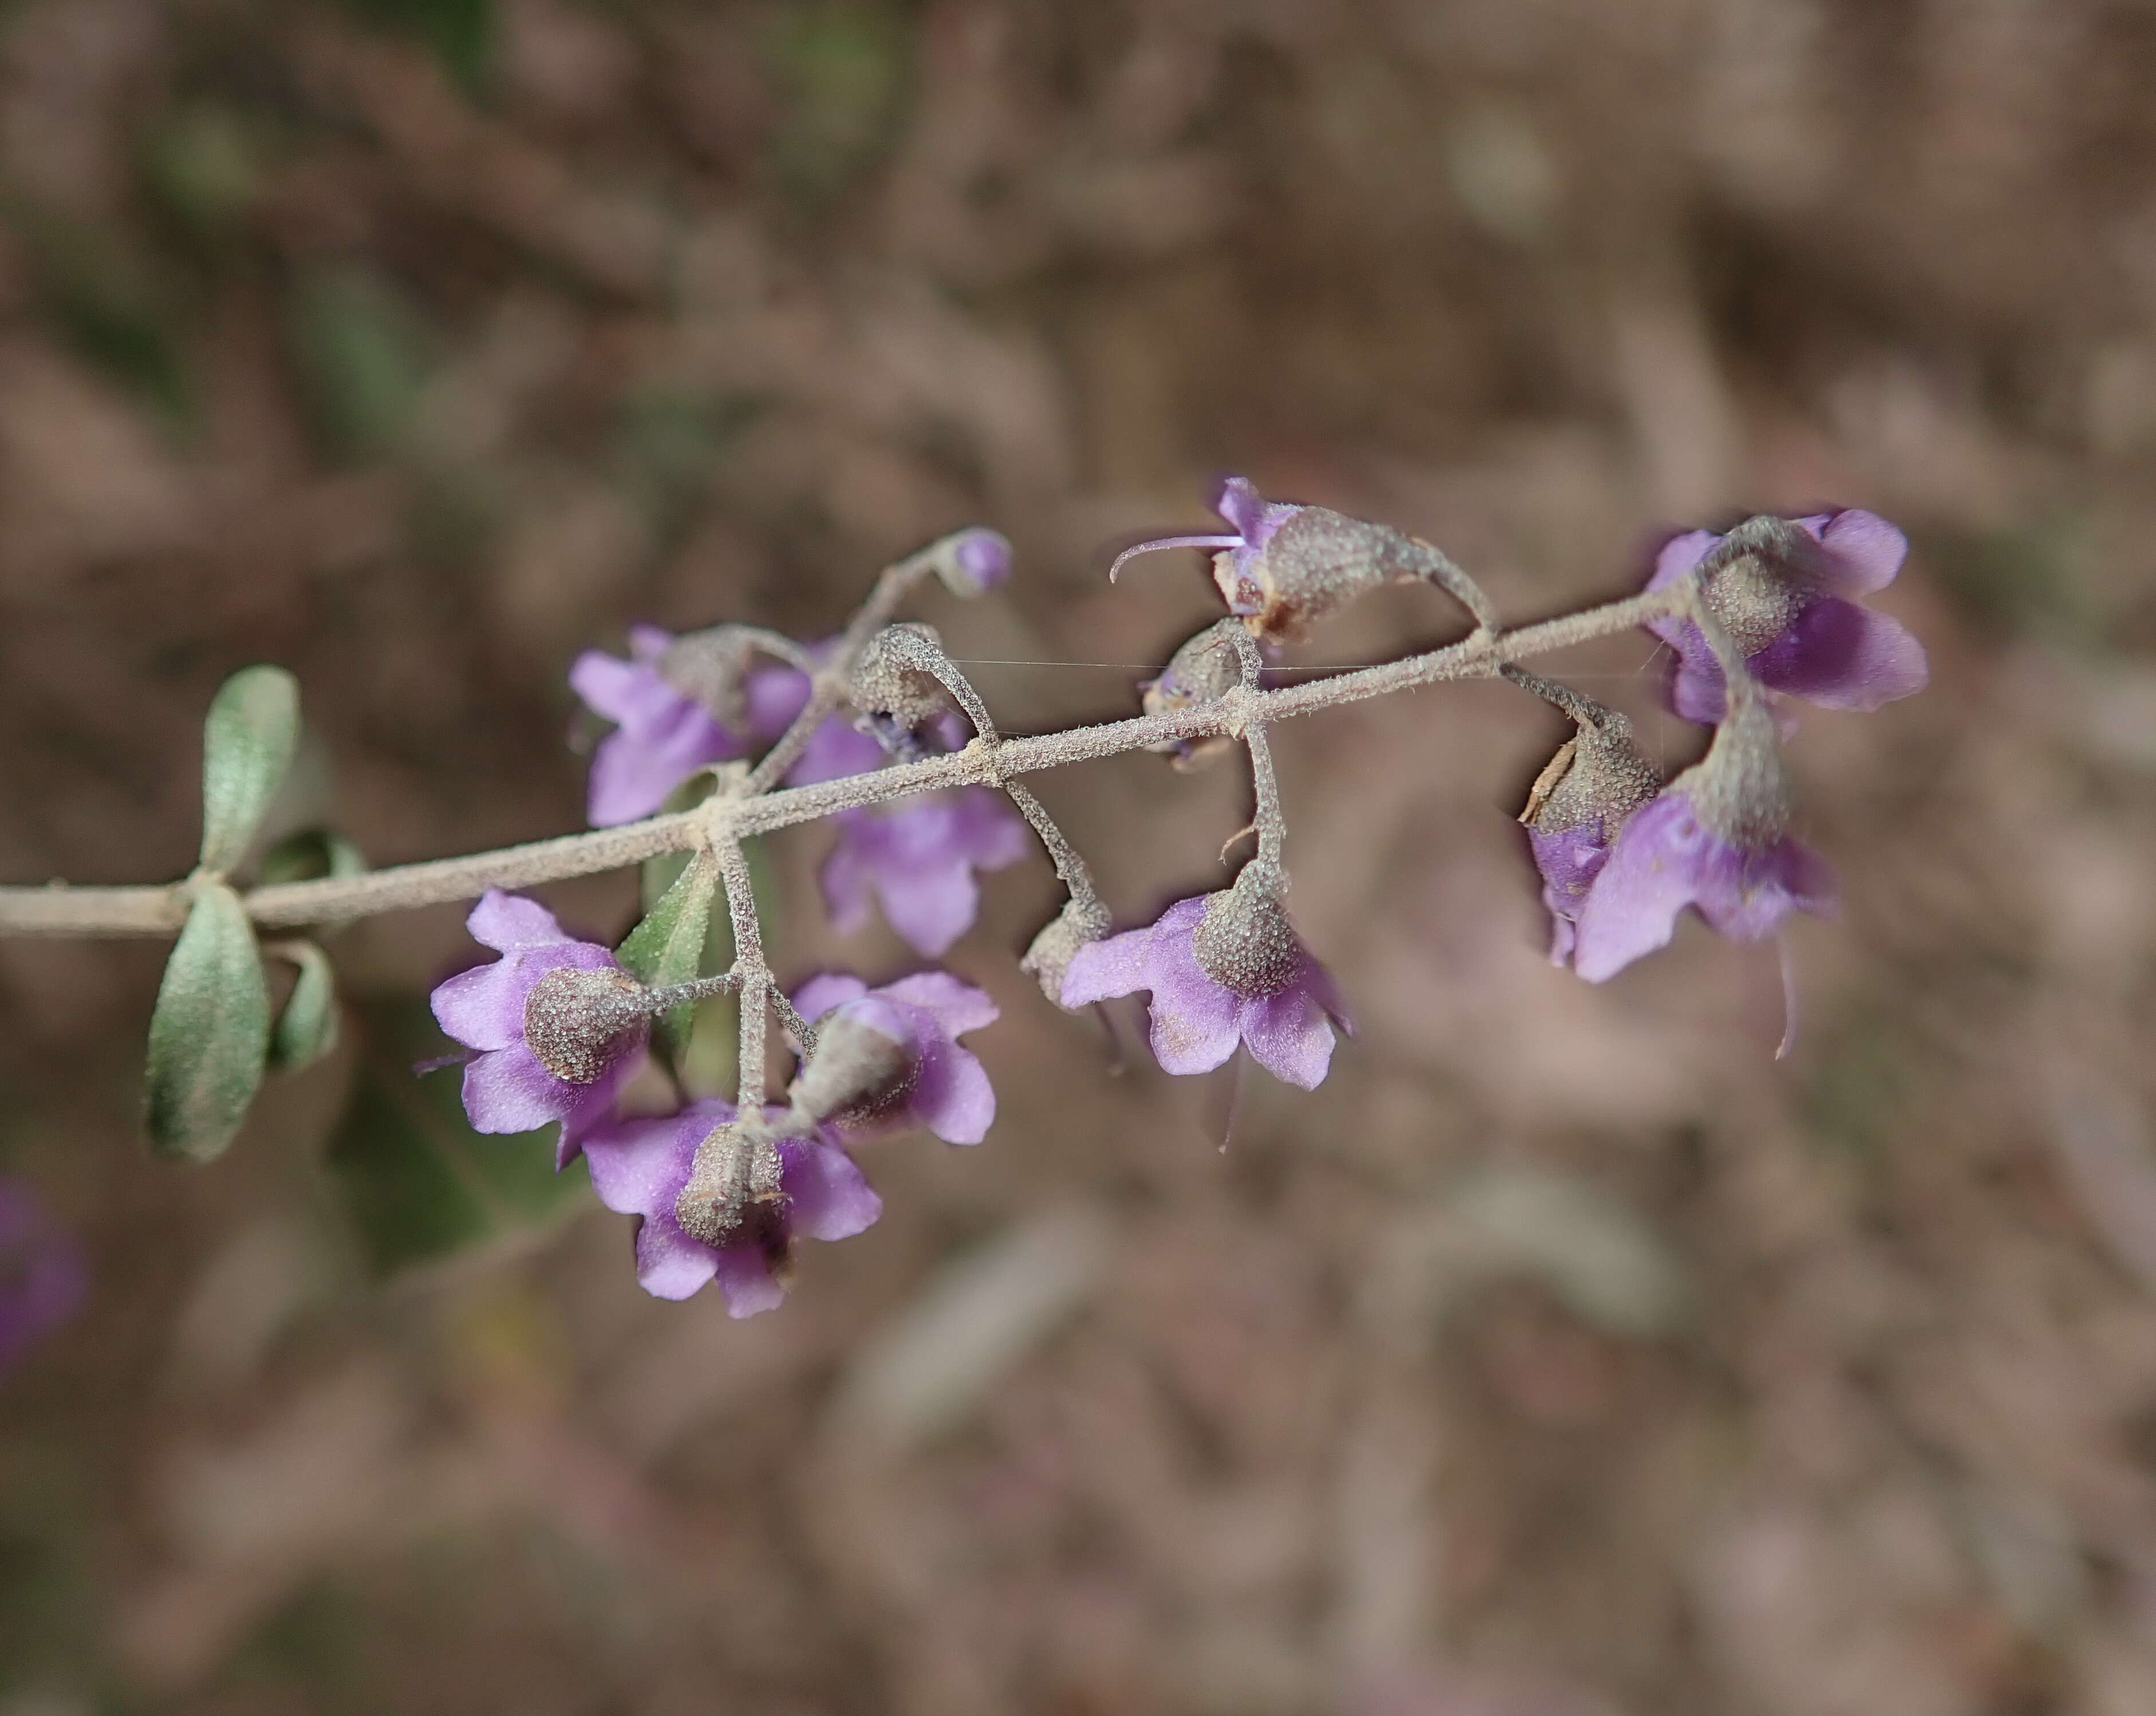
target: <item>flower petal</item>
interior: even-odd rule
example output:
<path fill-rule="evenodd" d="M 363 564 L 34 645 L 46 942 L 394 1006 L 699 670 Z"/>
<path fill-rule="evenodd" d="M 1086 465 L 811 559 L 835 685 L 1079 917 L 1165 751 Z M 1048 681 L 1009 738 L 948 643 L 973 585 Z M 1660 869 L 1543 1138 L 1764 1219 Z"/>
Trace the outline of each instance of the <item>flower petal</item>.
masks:
<path fill-rule="evenodd" d="M 786 1222 L 793 1232 L 832 1242 L 855 1236 L 873 1225 L 881 1214 L 882 1202 L 844 1150 L 816 1140 L 788 1140 L 783 1145 L 782 1186 L 787 1199 Z"/>
<path fill-rule="evenodd" d="M 1106 999 L 1127 995 L 1150 986 L 1146 950 L 1152 932 L 1150 927 L 1125 932 L 1087 943 L 1077 949 L 1068 967 L 1059 999 L 1063 1007 L 1074 1008 Z"/>
<path fill-rule="evenodd" d="M 1826 578 L 1831 587 L 1847 595 L 1862 594 L 1884 588 L 1895 579 L 1906 557 L 1908 544 L 1907 535 L 1889 521 L 1866 510 L 1850 508 L 1835 514 L 1816 532 L 1830 565 Z"/>
<path fill-rule="evenodd" d="M 1830 914 L 1835 904 L 1835 886 L 1831 871 L 1820 858 L 1794 840 L 1785 838 L 1759 851 L 1732 855 L 1733 863 L 1712 866 L 1696 902 L 1703 917 L 1720 933 L 1735 941 L 1758 941 L 1774 935 L 1793 912 L 1802 911 L 1818 915 Z"/>
<path fill-rule="evenodd" d="M 532 1131 L 558 1120 L 574 1102 L 576 1092 L 546 1070 L 521 1039 L 508 1047 L 480 1055 L 465 1066 L 462 1091 L 464 1106 L 471 1125 L 480 1133 L 510 1134 Z"/>
<path fill-rule="evenodd" d="M 870 912 L 870 850 L 874 835 L 865 812 L 843 812 L 838 816 L 836 840 L 819 871 L 819 886 L 832 927 L 843 933 L 851 933 L 866 925 Z"/>
<path fill-rule="evenodd" d="M 871 879 L 887 922 L 901 938 L 925 958 L 939 958 L 971 927 L 978 913 L 979 892 L 971 866 L 962 859 L 953 857 L 932 866 L 880 865 L 872 871 Z"/>
<path fill-rule="evenodd" d="M 804 1018 L 812 1023 L 844 1002 L 859 999 L 868 993 L 868 985 L 860 979 L 848 974 L 821 973 L 805 980 L 796 990 L 793 997 L 793 1004 Z"/>
<path fill-rule="evenodd" d="M 1868 712 L 1922 689 L 1928 681 L 1928 662 L 1922 644 L 1897 620 L 1833 595 L 1810 602 L 1782 635 L 1748 663 L 1762 684 L 1827 707 Z"/>
<path fill-rule="evenodd" d="M 698 769 L 739 755 L 739 746 L 721 725 L 700 706 L 685 698 L 643 733 L 624 727 L 601 741 L 594 753 L 588 790 L 588 818 L 594 826 L 608 827 L 639 819 L 659 810 L 672 792 Z"/>
<path fill-rule="evenodd" d="M 521 980 L 515 960 L 502 957 L 447 978 L 431 992 L 429 1003 L 439 1025 L 448 1035 L 469 1047 L 484 1051 L 502 1050 L 522 1037 L 525 1004 L 531 984 Z"/>
<path fill-rule="evenodd" d="M 993 1087 L 976 1056 L 954 1043 L 931 1039 L 924 1043 L 916 1084 L 908 1105 L 919 1122 L 943 1142 L 957 1146 L 981 1143 L 994 1118 L 997 1105 Z"/>
<path fill-rule="evenodd" d="M 644 706 L 651 678 L 650 670 L 596 650 L 586 650 L 578 656 L 567 676 L 572 691 L 593 712 L 617 722 L 625 722 Z"/>
<path fill-rule="evenodd" d="M 631 1118 L 590 1133 L 584 1140 L 584 1153 L 595 1192 L 603 1206 L 620 1213 L 654 1215 L 670 1210 L 687 1179 L 697 1145 L 712 1130 L 732 1117 L 732 1110 L 723 1103 L 705 1102 L 692 1104 L 673 1116 Z"/>
<path fill-rule="evenodd" d="M 993 1024 L 1000 1016 L 998 1005 L 985 992 L 942 970 L 911 974 L 883 987 L 880 993 L 929 1013 L 945 1034 L 953 1036 Z"/>
<path fill-rule="evenodd" d="M 1269 996 L 1244 1001 L 1240 1006 L 1240 1032 L 1257 1062 L 1282 1081 L 1314 1090 L 1325 1078 L 1334 1046 L 1334 1033 L 1317 999 L 1299 985 L 1292 985 Z"/>
<path fill-rule="evenodd" d="M 1662 589 L 1691 573 L 1721 537 L 1715 532 L 1697 530 L 1674 536 L 1659 549 L 1653 570 L 1645 588 L 1650 591 Z"/>
<path fill-rule="evenodd" d="M 476 903 L 466 920 L 467 931 L 482 944 L 502 952 L 573 940 L 561 927 L 552 913 L 534 899 L 497 889 L 489 889 Z"/>
<path fill-rule="evenodd" d="M 1676 916 L 1697 894 L 1702 871 L 1718 843 L 1698 824 L 1688 800 L 1680 793 L 1666 791 L 1629 819 L 1617 835 L 1606 865 L 1590 887 L 1578 915 L 1573 968 L 1589 982 L 1603 982 L 1637 958 L 1668 943 L 1674 933 Z"/>
<path fill-rule="evenodd" d="M 653 1296 L 677 1302 L 690 1297 L 712 1280 L 724 1265 L 724 1256 L 683 1232 L 670 1210 L 660 1216 L 646 1218 L 639 1227 L 634 1243 L 639 1282 Z"/>
<path fill-rule="evenodd" d="M 773 1273 L 769 1263 L 761 1249 L 751 1244 L 732 1245 L 714 1253 L 708 1247 L 700 1247 L 715 1265 L 716 1277 L 731 1318 L 739 1319 L 778 1308 L 784 1301 L 787 1288 Z"/>

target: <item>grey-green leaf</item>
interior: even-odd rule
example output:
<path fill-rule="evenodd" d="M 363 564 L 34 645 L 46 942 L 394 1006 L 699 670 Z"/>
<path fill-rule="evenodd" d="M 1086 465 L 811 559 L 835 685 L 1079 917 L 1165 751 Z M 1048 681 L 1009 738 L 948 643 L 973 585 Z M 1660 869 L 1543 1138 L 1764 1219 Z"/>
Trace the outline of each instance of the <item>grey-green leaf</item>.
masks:
<path fill-rule="evenodd" d="M 238 1132 L 263 1076 L 270 1031 L 269 995 L 253 929 L 239 897 L 229 887 L 213 884 L 200 891 L 167 965 L 150 1027 L 146 1087 L 146 1126 L 151 1142 L 161 1153 L 207 1161 L 221 1153 Z"/>
<path fill-rule="evenodd" d="M 272 1031 L 269 1065 L 280 1071 L 295 1071 L 317 1061 L 334 1048 L 337 1036 L 338 1015 L 332 967 L 322 949 L 308 941 L 278 943 L 271 950 L 297 966 L 296 980 Z"/>
<path fill-rule="evenodd" d="M 292 761 L 300 733 L 299 695 L 296 681 L 284 668 L 259 664 L 239 670 L 225 681 L 212 701 L 204 727 L 203 831 L 200 861 L 203 869 L 220 875 L 230 871 L 244 856 Z"/>
<path fill-rule="evenodd" d="M 707 853 L 697 853 L 656 905 L 616 950 L 624 968 L 649 986 L 662 988 L 692 980 L 701 974 L 712 904 L 720 879 L 716 866 Z M 675 1064 L 686 1048 L 694 1020 L 694 1004 L 673 1008 L 658 1020 L 658 1033 L 663 1052 Z"/>

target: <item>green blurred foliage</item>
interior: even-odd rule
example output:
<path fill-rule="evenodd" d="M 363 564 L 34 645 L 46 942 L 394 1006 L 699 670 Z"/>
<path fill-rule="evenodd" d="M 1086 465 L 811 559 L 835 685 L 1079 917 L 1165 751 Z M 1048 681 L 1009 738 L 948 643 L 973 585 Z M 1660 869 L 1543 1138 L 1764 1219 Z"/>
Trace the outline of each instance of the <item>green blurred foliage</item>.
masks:
<path fill-rule="evenodd" d="M 414 1065 L 440 1055 L 444 1040 L 423 1000 L 401 999 L 364 1003 L 352 1009 L 354 1030 L 361 1042 L 360 1063 L 346 1110 L 330 1143 L 326 1159 L 365 1264 L 378 1276 L 445 1258 L 469 1247 L 544 1227 L 580 1203 L 589 1179 L 580 1160 L 559 1174 L 554 1171 L 554 1129 L 511 1136 L 483 1136 L 472 1129 L 462 1109 L 460 1076 L 452 1068 L 413 1078 Z"/>
<path fill-rule="evenodd" d="M 26 243 L 43 311 L 63 340 L 79 357 L 151 405 L 168 429 L 189 428 L 195 412 L 194 393 L 177 327 L 179 316 L 168 282 L 117 226 L 79 221 L 44 208 L 18 204 L 12 212 L 12 223 Z"/>
<path fill-rule="evenodd" d="M 251 208 L 260 188 L 262 149 L 249 117 L 224 102 L 204 100 L 185 104 L 164 115 L 145 138 L 141 164 L 144 184 L 157 203 L 197 239 L 213 242 L 228 237 Z"/>
<path fill-rule="evenodd" d="M 449 80 L 471 96 L 483 93 L 493 59 L 497 31 L 493 0 L 346 0 L 352 10 L 369 23 L 409 37 L 422 44 L 434 56 Z"/>
<path fill-rule="evenodd" d="M 398 448 L 412 419 L 431 366 L 435 342 L 423 312 L 394 282 L 372 270 L 343 268 L 302 277 L 290 290 L 286 322 L 295 363 L 316 430 L 332 451 L 351 460 L 376 459 Z"/>
<path fill-rule="evenodd" d="M 780 116 L 769 141 L 770 165 L 781 186 L 803 205 L 814 210 L 829 203 L 889 146 L 903 110 L 911 50 L 911 23 L 901 8 L 855 0 L 811 0 L 779 7 L 766 27 L 760 46 L 779 97 Z"/>

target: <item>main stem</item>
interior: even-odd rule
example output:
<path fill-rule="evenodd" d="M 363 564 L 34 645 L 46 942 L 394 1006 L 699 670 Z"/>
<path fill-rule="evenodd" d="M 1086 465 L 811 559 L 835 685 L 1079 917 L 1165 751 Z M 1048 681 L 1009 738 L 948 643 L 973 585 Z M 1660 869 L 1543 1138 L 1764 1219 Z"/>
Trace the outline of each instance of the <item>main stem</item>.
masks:
<path fill-rule="evenodd" d="M 392 867 L 354 876 L 259 886 L 242 895 L 252 921 L 266 929 L 322 924 L 475 897 L 491 887 L 512 889 L 624 867 L 656 855 L 691 849 L 726 830 L 735 840 L 935 789 L 971 784 L 1005 785 L 1010 778 L 1181 740 L 1224 734 L 1443 681 L 1495 676 L 1500 665 L 1627 630 L 1683 610 L 1687 592 L 1682 584 L 1344 674 L 1263 691 L 1241 686 L 1209 704 L 1010 740 L 813 785 L 745 795 L 617 828 L 567 835 L 509 849 Z M 0 935 L 175 935 L 186 920 L 191 887 L 184 881 L 163 886 L 105 887 L 0 887 Z M 913 577 L 903 565 L 884 573 L 870 605 L 880 609 L 870 635 Z M 776 748 L 749 778 L 752 789 L 778 753 Z"/>

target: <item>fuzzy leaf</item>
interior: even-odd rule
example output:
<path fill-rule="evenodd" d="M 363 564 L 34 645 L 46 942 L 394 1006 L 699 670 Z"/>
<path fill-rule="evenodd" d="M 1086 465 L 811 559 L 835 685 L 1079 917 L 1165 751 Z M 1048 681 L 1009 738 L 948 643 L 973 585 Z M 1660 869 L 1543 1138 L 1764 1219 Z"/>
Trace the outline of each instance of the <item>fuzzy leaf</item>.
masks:
<path fill-rule="evenodd" d="M 296 1071 L 322 1057 L 333 1049 L 337 1040 L 338 1018 L 334 975 L 327 957 L 320 948 L 307 941 L 279 943 L 271 950 L 297 966 L 297 979 L 275 1026 L 270 1040 L 270 1065 L 279 1071 Z"/>
<path fill-rule="evenodd" d="M 511 1241 L 547 1225 L 577 1203 L 589 1180 L 581 1161 L 557 1175 L 552 1128 L 509 1136 L 477 1134 L 462 1110 L 459 1075 L 448 1069 L 414 1076 L 413 1062 L 438 1047 L 439 1036 L 424 1003 L 403 999 L 354 1004 L 349 1018 L 360 1046 L 352 1097 L 326 1151 L 326 1167 L 364 1259 L 377 1277 L 444 1258 L 480 1244 Z"/>
<path fill-rule="evenodd" d="M 252 927 L 237 893 L 220 884 L 200 891 L 166 967 L 149 1030 L 146 1092 L 146 1126 L 151 1144 L 162 1153 L 205 1162 L 220 1154 L 237 1133 L 263 1076 L 270 1032 L 268 992 Z"/>
<path fill-rule="evenodd" d="M 712 905 L 721 881 L 716 865 L 708 854 L 698 853 L 616 952 L 623 968 L 647 984 L 658 989 L 690 981 L 701 975 Z M 695 1004 L 687 1004 L 659 1016 L 655 1037 L 670 1065 L 677 1065 L 689 1042 L 695 1016 Z"/>
<path fill-rule="evenodd" d="M 203 869 L 220 875 L 229 872 L 244 856 L 290 764 L 296 748 L 300 727 L 298 685 L 289 671 L 274 665 L 259 665 L 240 670 L 224 682 L 212 701 L 204 727 L 203 830 L 200 861 Z"/>

